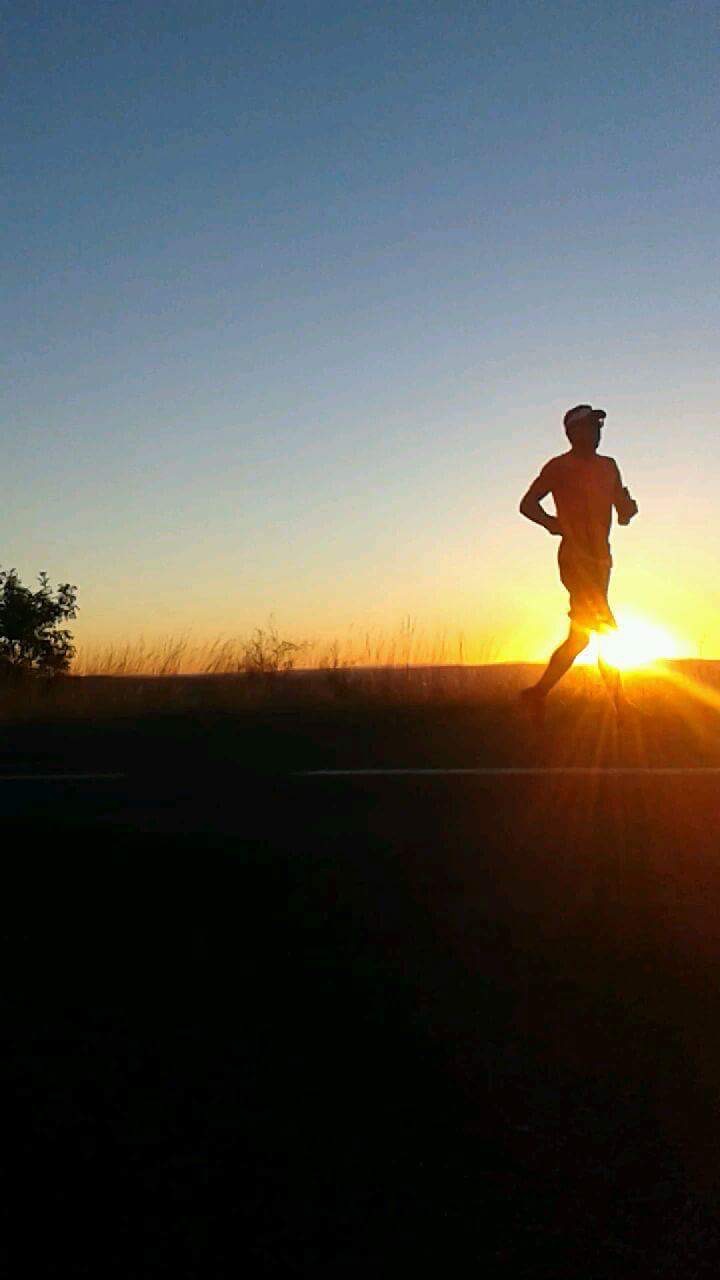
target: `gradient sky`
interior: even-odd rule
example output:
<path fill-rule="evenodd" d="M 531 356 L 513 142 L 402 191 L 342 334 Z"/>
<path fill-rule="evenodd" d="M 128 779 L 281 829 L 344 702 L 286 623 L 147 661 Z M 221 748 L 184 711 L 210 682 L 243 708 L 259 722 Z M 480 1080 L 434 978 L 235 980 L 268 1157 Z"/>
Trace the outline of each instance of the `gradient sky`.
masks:
<path fill-rule="evenodd" d="M 468 657 L 539 658 L 563 630 L 567 603 L 553 564 L 558 543 L 518 516 L 518 500 L 544 460 L 566 447 L 561 420 L 567 406 L 587 400 L 609 411 L 604 442 L 641 506 L 637 522 L 615 533 L 613 599 L 681 631 L 704 656 L 720 655 L 718 377 L 718 20 L 716 3 L 611 0 L 569 3 L 354 0 L 176 0 L 172 3 L 23 0 L 2 6 L 4 497 L 0 562 L 31 580 L 41 568 L 80 587 L 77 639 L 83 645 L 189 632 L 197 639 L 246 632 L 273 614 L 281 632 L 313 639 L 376 629 L 394 633 L 409 615 L 427 635 L 464 633 Z"/>

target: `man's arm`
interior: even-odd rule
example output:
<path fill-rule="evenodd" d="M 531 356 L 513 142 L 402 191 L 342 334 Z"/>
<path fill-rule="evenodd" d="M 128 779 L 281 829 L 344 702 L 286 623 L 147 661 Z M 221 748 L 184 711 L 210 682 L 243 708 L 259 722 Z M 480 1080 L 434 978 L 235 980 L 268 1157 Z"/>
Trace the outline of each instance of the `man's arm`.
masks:
<path fill-rule="evenodd" d="M 638 512 L 638 506 L 626 487 L 623 487 L 621 474 L 617 465 L 615 463 L 616 478 L 613 504 L 617 513 L 618 523 L 622 526 L 626 526 Z"/>
<path fill-rule="evenodd" d="M 551 535 L 562 536 L 562 531 L 557 517 L 546 512 L 540 503 L 550 491 L 551 487 L 547 480 L 544 468 L 539 476 L 535 479 L 522 499 L 519 506 L 520 513 L 533 522 L 544 527 Z"/>

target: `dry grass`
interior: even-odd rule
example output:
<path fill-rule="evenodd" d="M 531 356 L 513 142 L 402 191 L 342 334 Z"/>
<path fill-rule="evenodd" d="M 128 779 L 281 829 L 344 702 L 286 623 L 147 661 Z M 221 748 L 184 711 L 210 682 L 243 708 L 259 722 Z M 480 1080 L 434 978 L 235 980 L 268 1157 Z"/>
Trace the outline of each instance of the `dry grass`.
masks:
<path fill-rule="evenodd" d="M 119 646 L 80 650 L 72 667 L 72 677 L 59 686 L 51 698 L 26 699 L 18 712 L 27 716 L 51 705 L 72 714 L 134 714 L 164 709 L 215 710 L 227 712 L 266 705 L 306 708 L 342 702 L 379 704 L 477 702 L 510 695 L 523 668 L 497 663 L 498 647 L 490 642 L 480 652 L 480 663 L 468 664 L 465 636 L 441 631 L 429 636 L 408 616 L 395 634 L 377 631 L 326 642 L 280 636 L 272 620 L 246 637 L 224 637 L 199 645 L 188 636 L 170 637 L 150 645 L 143 640 Z"/>
<path fill-rule="evenodd" d="M 488 706 L 514 703 L 518 690 L 538 677 L 537 665 L 497 662 L 497 648 L 489 643 L 474 664 L 467 663 L 464 635 L 441 632 L 429 637 L 409 616 L 395 634 L 376 632 L 329 643 L 281 636 L 272 621 L 245 637 L 223 637 L 200 645 L 187 636 L 170 636 L 152 645 L 143 641 L 78 652 L 70 675 L 49 685 L 38 682 L 0 695 L 0 719 L 97 718 L 178 713 L 235 713 L 265 707 L 307 710 L 333 705 L 361 706 L 448 705 Z M 669 679 L 653 668 L 626 676 L 636 702 L 656 710 L 677 705 L 683 696 L 680 676 Z M 572 672 L 554 696 L 555 700 L 602 698 L 604 690 L 594 667 L 580 666 Z M 720 684 L 720 664 L 687 661 L 671 664 L 674 671 L 682 670 L 686 694 L 690 684 L 706 691 L 711 703 L 720 698 L 712 689 Z"/>
<path fill-rule="evenodd" d="M 72 667 L 72 674 L 86 676 L 131 676 L 230 675 L 258 669 L 349 670 L 358 667 L 396 668 L 401 667 L 462 667 L 470 664 L 466 638 L 462 632 L 450 633 L 445 629 L 429 634 L 408 615 L 395 633 L 367 630 L 358 635 L 350 634 L 343 640 L 323 641 L 279 634 L 272 618 L 264 628 L 258 628 L 248 636 L 219 637 L 212 641 L 194 642 L 189 635 L 169 636 L 150 644 L 143 639 L 122 645 L 79 649 Z M 489 665 L 499 662 L 499 645 L 492 640 L 472 649 L 472 666 Z"/>
<path fill-rule="evenodd" d="M 229 712 L 262 706 L 308 707 L 342 703 L 403 704 L 478 702 L 510 697 L 515 687 L 530 678 L 527 668 L 498 664 L 496 646 L 486 644 L 479 664 L 467 664 L 464 635 L 441 632 L 429 637 L 408 616 L 395 634 L 365 631 L 360 637 L 349 636 L 346 641 L 321 642 L 281 636 L 272 621 L 245 637 L 222 637 L 203 644 L 193 642 L 190 636 L 169 636 L 153 644 L 140 641 L 78 651 L 70 675 L 49 686 L 30 685 L 0 698 L 0 718 L 34 718 L 47 715 L 94 716 L 150 714 L 167 710 L 198 712 L 203 710 Z"/>

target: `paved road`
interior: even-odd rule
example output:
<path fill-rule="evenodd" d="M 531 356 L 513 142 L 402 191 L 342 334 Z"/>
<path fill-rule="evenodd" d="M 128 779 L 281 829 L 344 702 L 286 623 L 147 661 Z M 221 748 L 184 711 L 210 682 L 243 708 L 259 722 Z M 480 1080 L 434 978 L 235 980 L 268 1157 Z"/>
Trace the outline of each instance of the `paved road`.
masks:
<path fill-rule="evenodd" d="M 718 1013 L 720 787 L 715 775 L 586 773 L 422 773 L 253 779 L 241 770 L 159 777 L 147 769 L 118 777 L 15 775 L 0 781 L 0 814 L 23 833 L 35 818 L 60 834 L 40 844 L 41 857 L 16 838 L 4 860 L 4 1092 L 22 1112 L 22 1150 L 35 1135 L 27 1194 L 56 1204 L 52 1238 L 72 1257 L 96 1186 L 113 1218 L 98 1218 L 122 1261 L 98 1260 L 84 1270 L 125 1276 L 138 1253 L 137 1224 L 151 1223 L 144 1252 L 173 1260 L 167 1273 L 193 1273 L 220 1274 L 234 1248 L 286 1248 L 289 1273 L 302 1272 L 310 1256 L 318 1276 L 361 1275 L 373 1263 L 468 1256 L 490 1274 L 577 1276 L 596 1257 L 595 1274 L 716 1275 L 720 1260 L 717 1203 L 707 1199 L 717 1168 Z M 208 1239 L 225 1252 L 208 1258 Z"/>
<path fill-rule="evenodd" d="M 0 816 L 9 819 L 47 821 L 73 825 L 110 826 L 170 834 L 227 832 L 240 839 L 266 838 L 302 852 L 318 840 L 333 840 L 340 855 L 344 842 L 381 841 L 390 846 L 423 848 L 441 856 L 456 848 L 469 857 L 500 855 L 503 864 L 543 857 L 558 865 L 621 863 L 654 867 L 655 887 L 701 869 L 712 878 L 720 861 L 720 783 L 716 769 L 597 770 L 374 770 L 257 778 L 239 768 L 216 773 L 155 776 L 147 769 L 141 775 L 111 771 L 64 773 L 21 769 L 0 774 Z"/>
<path fill-rule="evenodd" d="M 565 914 L 580 902 L 622 904 L 636 915 L 640 909 L 654 913 L 654 927 L 683 947 L 687 941 L 720 957 L 720 784 L 715 771 L 434 771 L 417 770 L 256 778 L 239 771 L 154 780 L 152 775 L 5 775 L 0 782 L 0 816 L 12 821 L 149 833 L 164 839 L 227 838 L 237 847 L 274 849 L 312 860 L 319 856 L 377 864 L 389 857 L 409 860 L 413 875 L 422 873 L 422 863 L 458 876 L 471 898 L 479 891 L 479 868 L 514 901 L 517 911 L 532 914 L 541 898 L 552 913 Z"/>

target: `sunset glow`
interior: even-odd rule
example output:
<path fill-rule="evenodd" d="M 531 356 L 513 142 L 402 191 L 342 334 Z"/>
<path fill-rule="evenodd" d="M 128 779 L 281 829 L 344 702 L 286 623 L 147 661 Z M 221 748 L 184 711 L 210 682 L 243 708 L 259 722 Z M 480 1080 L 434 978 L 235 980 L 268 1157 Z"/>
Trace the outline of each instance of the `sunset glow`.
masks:
<path fill-rule="evenodd" d="M 618 618 L 618 630 L 594 637 L 589 650 L 589 661 L 601 658 L 618 670 L 628 670 L 646 666 L 663 659 L 677 658 L 688 651 L 687 646 L 668 629 L 646 618 L 627 614 Z"/>

